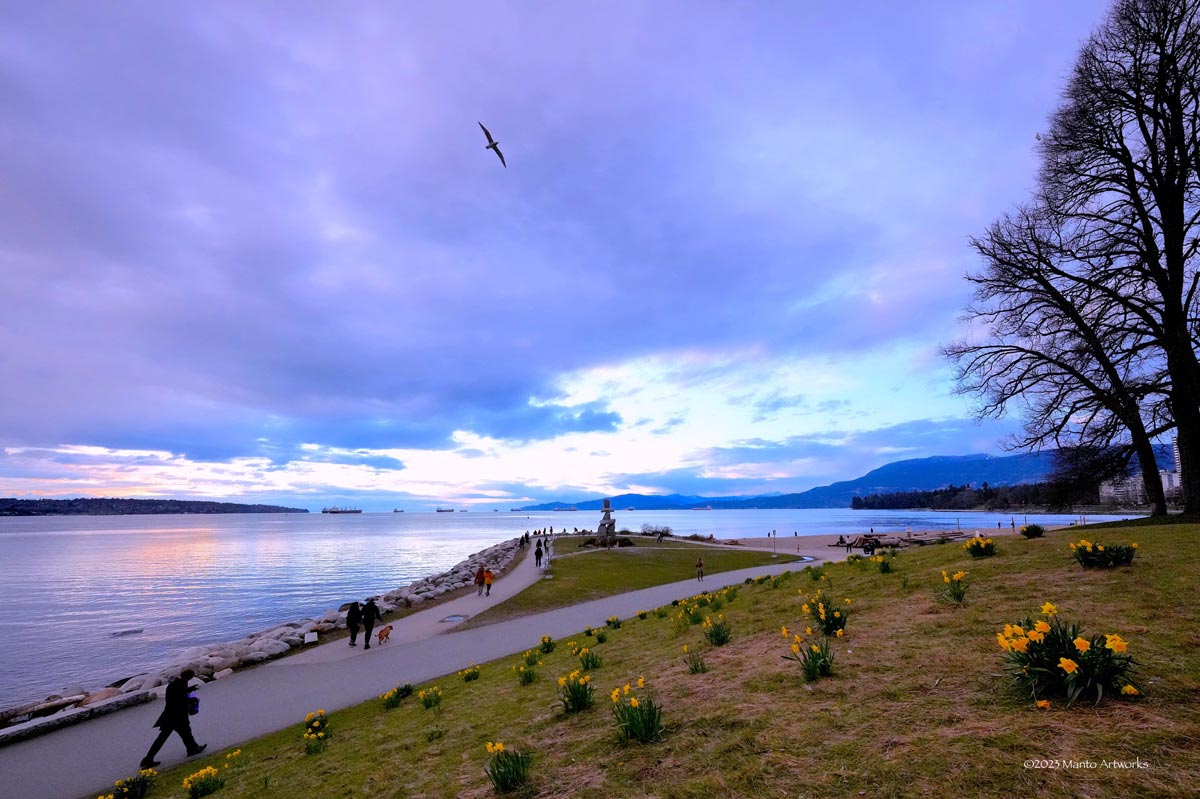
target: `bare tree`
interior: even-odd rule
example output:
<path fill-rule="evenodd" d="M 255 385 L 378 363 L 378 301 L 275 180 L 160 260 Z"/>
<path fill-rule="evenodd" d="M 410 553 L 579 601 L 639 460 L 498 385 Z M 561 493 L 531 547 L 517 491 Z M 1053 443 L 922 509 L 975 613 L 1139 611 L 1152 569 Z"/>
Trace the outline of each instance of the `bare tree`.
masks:
<path fill-rule="evenodd" d="M 1200 362 L 1197 358 L 1197 265 L 1200 183 L 1200 22 L 1196 4 L 1187 0 L 1118 0 L 1104 25 L 1085 43 L 1061 105 L 1041 143 L 1040 204 L 1070 236 L 1075 281 L 1124 310 L 1126 324 L 1162 353 L 1166 411 L 1177 428 L 1185 513 L 1200 514 Z"/>
<path fill-rule="evenodd" d="M 942 349 L 956 363 L 958 391 L 977 396 L 979 416 L 999 416 L 1015 403 L 1023 409 L 1023 431 L 1012 443 L 1015 448 L 1040 449 L 1049 446 L 1113 453 L 1123 464 L 1136 455 L 1154 514 L 1166 514 L 1166 504 L 1151 440 L 1170 424 L 1147 427 L 1144 409 L 1155 419 L 1153 397 L 1165 391 L 1154 349 L 1147 345 L 1147 336 L 1122 302 L 1072 273 L 1078 265 L 1054 218 L 1035 208 L 1022 210 L 995 223 L 984 236 L 971 242 L 985 262 L 984 272 L 967 276 L 976 286 L 975 303 L 966 312 L 975 324 L 987 328 L 986 341 L 962 341 Z"/>

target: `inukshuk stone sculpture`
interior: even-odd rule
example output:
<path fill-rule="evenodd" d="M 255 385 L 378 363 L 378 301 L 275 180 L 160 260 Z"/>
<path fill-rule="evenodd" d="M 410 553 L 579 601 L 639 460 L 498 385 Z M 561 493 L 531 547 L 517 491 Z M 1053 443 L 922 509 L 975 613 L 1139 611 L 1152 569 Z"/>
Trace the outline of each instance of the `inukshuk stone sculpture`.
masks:
<path fill-rule="evenodd" d="M 597 531 L 597 543 L 601 546 L 610 547 L 616 545 L 616 531 L 615 522 L 611 517 L 612 510 L 610 506 L 610 501 L 606 498 L 603 502 L 603 517 L 599 524 Z"/>

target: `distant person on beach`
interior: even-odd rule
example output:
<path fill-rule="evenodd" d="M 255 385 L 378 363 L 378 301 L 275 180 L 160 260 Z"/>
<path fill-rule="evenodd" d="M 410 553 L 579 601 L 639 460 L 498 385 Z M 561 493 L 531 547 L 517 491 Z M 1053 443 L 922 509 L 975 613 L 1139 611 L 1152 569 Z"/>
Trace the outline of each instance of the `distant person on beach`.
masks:
<path fill-rule="evenodd" d="M 197 744 L 192 733 L 189 716 L 194 713 L 193 706 L 198 712 L 198 699 L 189 696 L 190 692 L 189 681 L 196 676 L 192 669 L 184 669 L 179 676 L 169 682 L 165 694 L 165 708 L 153 726 L 158 727 L 160 731 L 140 765 L 142 769 L 152 768 L 161 764 L 154 758 L 173 731 L 178 734 L 185 745 L 188 757 L 196 756 L 206 749 L 207 744 Z"/>
<path fill-rule="evenodd" d="M 696 577 L 698 581 L 702 581 L 704 576 L 704 565 L 702 559 L 698 557 L 695 565 L 696 571 Z"/>
<path fill-rule="evenodd" d="M 846 546 L 846 542 L 843 535 L 839 535 L 836 545 L 840 547 L 842 546 Z"/>
<path fill-rule="evenodd" d="M 356 601 L 352 601 L 347 611 L 346 621 L 350 636 L 349 646 L 353 647 L 357 646 L 356 641 L 357 635 L 362 622 L 362 610 L 360 604 Z"/>
<path fill-rule="evenodd" d="M 368 599 L 362 609 L 364 633 L 364 649 L 369 650 L 373 627 L 376 621 L 382 621 L 382 617 L 374 599 Z"/>
<path fill-rule="evenodd" d="M 542 564 L 543 554 L 542 542 L 543 541 L 539 540 L 536 545 L 535 552 L 535 563 L 536 567 L 540 568 Z"/>
<path fill-rule="evenodd" d="M 475 574 L 474 581 L 477 588 L 477 596 L 481 596 L 484 590 L 485 576 L 485 568 L 481 565 Z"/>
<path fill-rule="evenodd" d="M 485 596 L 490 596 L 490 591 L 494 582 L 495 576 L 491 569 L 489 568 L 484 571 L 484 582 L 486 589 Z"/>

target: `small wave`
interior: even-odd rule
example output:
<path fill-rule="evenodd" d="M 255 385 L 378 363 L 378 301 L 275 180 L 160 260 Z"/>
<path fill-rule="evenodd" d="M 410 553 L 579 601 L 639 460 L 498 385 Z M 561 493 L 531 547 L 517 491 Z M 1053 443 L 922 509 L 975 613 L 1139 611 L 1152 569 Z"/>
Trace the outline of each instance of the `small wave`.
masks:
<path fill-rule="evenodd" d="M 110 634 L 110 637 L 117 638 L 138 635 L 144 632 L 144 628 L 133 628 L 114 632 Z"/>

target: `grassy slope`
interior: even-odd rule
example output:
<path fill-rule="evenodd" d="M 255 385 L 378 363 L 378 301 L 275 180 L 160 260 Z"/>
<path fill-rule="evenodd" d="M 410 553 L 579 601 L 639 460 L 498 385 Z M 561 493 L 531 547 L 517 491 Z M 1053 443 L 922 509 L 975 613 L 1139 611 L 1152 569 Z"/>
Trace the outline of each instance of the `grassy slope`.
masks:
<path fill-rule="evenodd" d="M 732 644 L 716 650 L 705 645 L 698 626 L 677 635 L 667 619 L 632 620 L 599 647 L 605 662 L 595 673 L 597 708 L 573 718 L 560 715 L 554 680 L 577 663 L 563 645 L 545 659 L 539 682 L 519 688 L 511 670 L 518 657 L 484 665 L 478 682 L 442 679 L 445 698 L 440 719 L 411 699 L 390 712 L 373 702 L 333 714 L 333 739 L 325 752 L 306 758 L 300 737 L 301 709 L 295 727 L 247 744 L 220 797 L 369 796 L 490 796 L 483 742 L 495 740 L 535 751 L 533 794 L 548 797 L 870 796 L 1097 797 L 1192 797 L 1200 770 L 1200 661 L 1200 613 L 1194 596 L 1200 570 L 1199 527 L 1174 526 L 1102 531 L 1091 540 L 1141 543 L 1133 568 L 1085 572 L 1070 560 L 1065 543 L 1080 530 L 1053 531 L 1043 540 L 1002 539 L 998 557 L 973 562 L 957 544 L 921 548 L 898 557 L 896 574 L 882 575 L 847 564 L 826 567 L 835 596 L 855 599 L 847 637 L 835 643 L 837 676 L 807 685 L 789 660 L 779 626 L 800 627 L 798 589 L 815 585 L 798 573 L 781 588 L 746 587 L 724 613 L 735 629 Z M 1001 658 L 993 636 L 999 627 L 1033 612 L 1048 599 L 1089 631 L 1118 632 L 1130 642 L 1146 698 L 1040 711 L 1000 680 Z M 622 747 L 616 744 L 607 692 L 642 674 L 665 707 L 669 735 L 656 745 Z M 1151 764 L 1145 769 L 1029 770 L 1021 766 L 1026 758 L 1135 759 Z M 972 584 L 965 609 L 942 608 L 931 599 L 943 568 L 967 570 Z M 164 773 L 157 795 L 181 795 L 180 780 L 206 762 L 222 763 L 221 754 Z M 683 643 L 704 650 L 711 671 L 689 676 L 678 655 Z M 425 733 L 437 724 L 445 734 L 429 743 Z"/>
<path fill-rule="evenodd" d="M 508 601 L 477 615 L 456 629 L 465 629 L 621 593 L 694 577 L 696 556 L 703 557 L 706 575 L 767 564 L 793 561 L 795 557 L 785 556 L 772 560 L 770 554 L 760 551 L 718 548 L 665 541 L 658 545 L 653 538 L 633 538 L 635 548 L 620 548 L 605 552 L 580 549 L 578 545 L 585 539 L 565 537 L 556 541 L 552 570 L 553 580 L 540 581 Z M 642 557 L 647 550 L 653 550 L 654 557 Z"/>

